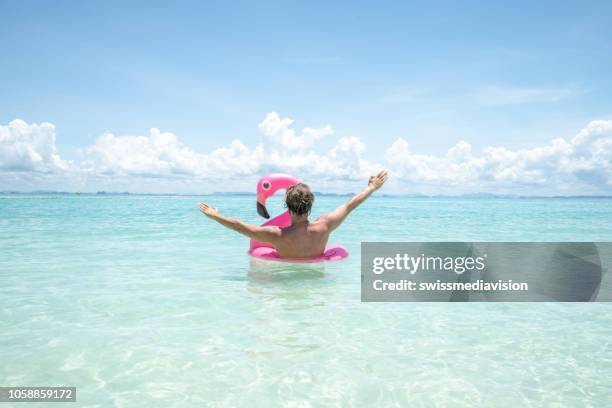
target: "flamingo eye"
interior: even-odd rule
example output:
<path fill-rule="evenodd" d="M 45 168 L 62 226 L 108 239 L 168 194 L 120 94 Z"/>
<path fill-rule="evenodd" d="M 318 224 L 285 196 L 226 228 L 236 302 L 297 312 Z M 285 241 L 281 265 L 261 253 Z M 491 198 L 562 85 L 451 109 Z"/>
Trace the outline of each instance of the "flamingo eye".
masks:
<path fill-rule="evenodd" d="M 263 189 L 268 190 L 269 190 L 271 186 L 269 181 L 265 180 L 262 184 Z"/>

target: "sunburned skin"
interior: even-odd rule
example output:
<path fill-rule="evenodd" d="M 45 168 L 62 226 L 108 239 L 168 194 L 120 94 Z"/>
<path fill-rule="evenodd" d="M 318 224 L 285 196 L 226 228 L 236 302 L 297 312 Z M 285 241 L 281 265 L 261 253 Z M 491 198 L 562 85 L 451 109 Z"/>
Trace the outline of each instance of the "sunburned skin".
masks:
<path fill-rule="evenodd" d="M 383 170 L 375 176 L 370 177 L 367 187 L 359 193 L 333 211 L 313 221 L 308 221 L 308 214 L 298 215 L 291 212 L 291 225 L 287 227 L 269 226 L 259 226 L 245 223 L 237 219 L 221 215 L 218 210 L 204 203 L 199 204 L 200 212 L 224 226 L 240 233 L 254 240 L 271 245 L 276 249 L 280 258 L 313 258 L 322 255 L 331 233 L 342 224 L 348 215 L 372 194 L 383 186 L 388 177 L 387 171 Z"/>

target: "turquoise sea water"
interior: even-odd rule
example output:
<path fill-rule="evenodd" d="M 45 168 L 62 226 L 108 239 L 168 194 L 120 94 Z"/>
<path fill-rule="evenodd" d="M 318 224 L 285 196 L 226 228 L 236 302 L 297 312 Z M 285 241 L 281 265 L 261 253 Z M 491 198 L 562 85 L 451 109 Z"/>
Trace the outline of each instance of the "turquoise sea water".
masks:
<path fill-rule="evenodd" d="M 352 254 L 346 261 L 318 266 L 254 265 L 246 254 L 248 240 L 213 223 L 196 210 L 200 199 L 219 207 L 223 213 L 260 223 L 252 196 L 161 197 L 149 196 L 36 196 L 0 195 L 0 386 L 64 385 L 77 387 L 78 403 L 65 406 L 311 406 L 572 406 L 612 406 L 612 307 L 608 304 L 403 303 L 399 304 L 360 304 L 359 250 L 361 241 L 392 240 L 531 241 L 612 241 L 612 199 L 487 199 L 374 197 L 355 212 L 331 240 L 345 245 Z M 318 197 L 314 216 L 330 210 L 347 198 Z M 271 206 L 274 214 L 281 209 L 278 201 Z"/>

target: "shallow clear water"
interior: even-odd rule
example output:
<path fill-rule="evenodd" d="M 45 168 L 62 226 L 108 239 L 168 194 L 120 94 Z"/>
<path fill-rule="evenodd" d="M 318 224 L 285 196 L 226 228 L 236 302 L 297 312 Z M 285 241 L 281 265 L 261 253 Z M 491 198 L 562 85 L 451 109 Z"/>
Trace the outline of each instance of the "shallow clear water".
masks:
<path fill-rule="evenodd" d="M 56 385 L 77 386 L 78 406 L 170 406 L 197 405 L 226 406 L 390 405 L 429 406 L 610 406 L 612 402 L 612 307 L 608 304 L 474 304 L 439 303 L 360 304 L 359 242 L 385 240 L 612 241 L 612 199 L 475 199 L 374 197 L 352 215 L 330 241 L 344 244 L 352 254 L 346 261 L 315 266 L 254 264 L 246 254 L 248 241 L 203 217 L 195 208 L 201 197 L 7 196 L 0 197 L 0 385 Z M 209 196 L 204 199 L 229 214 L 257 223 L 254 196 Z M 317 215 L 333 208 L 346 198 L 320 196 L 315 204 Z"/>

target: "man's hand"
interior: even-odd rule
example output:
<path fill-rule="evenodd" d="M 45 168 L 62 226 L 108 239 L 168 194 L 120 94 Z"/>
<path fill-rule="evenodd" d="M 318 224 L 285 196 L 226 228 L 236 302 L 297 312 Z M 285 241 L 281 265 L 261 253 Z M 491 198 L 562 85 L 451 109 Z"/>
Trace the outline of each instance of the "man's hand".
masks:
<path fill-rule="evenodd" d="M 199 205 L 200 211 L 204 214 L 209 217 L 213 217 L 218 214 L 218 209 L 213 207 L 211 207 L 205 203 L 200 203 Z"/>
<path fill-rule="evenodd" d="M 380 171 L 377 176 L 371 176 L 368 183 L 368 187 L 375 191 L 379 189 L 383 186 L 386 181 L 388 177 L 388 172 L 385 170 Z"/>

